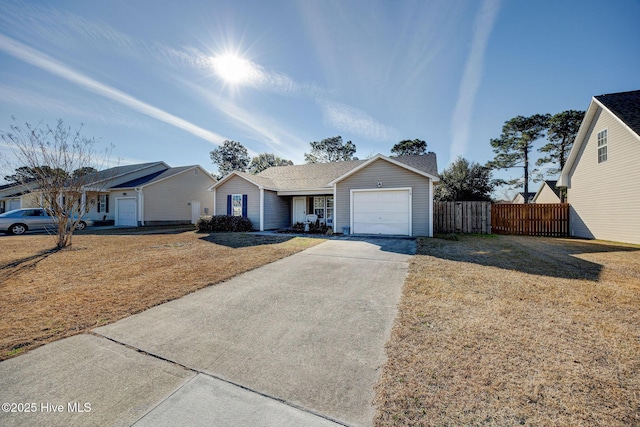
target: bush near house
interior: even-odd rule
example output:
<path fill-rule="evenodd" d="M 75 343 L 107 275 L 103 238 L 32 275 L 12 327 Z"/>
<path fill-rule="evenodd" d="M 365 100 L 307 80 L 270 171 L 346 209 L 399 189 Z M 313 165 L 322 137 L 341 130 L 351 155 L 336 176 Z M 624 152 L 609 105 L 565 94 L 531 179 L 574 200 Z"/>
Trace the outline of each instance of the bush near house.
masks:
<path fill-rule="evenodd" d="M 206 216 L 200 217 L 196 223 L 197 232 L 243 232 L 252 231 L 253 227 L 252 223 L 248 218 L 236 216 L 220 215 L 214 216 Z"/>
<path fill-rule="evenodd" d="M 313 223 L 313 222 L 309 224 L 309 231 L 305 231 L 305 223 L 298 222 L 291 227 L 293 232 L 298 233 L 321 234 L 326 234 L 328 229 L 330 228 L 325 225 L 317 223 Z"/>

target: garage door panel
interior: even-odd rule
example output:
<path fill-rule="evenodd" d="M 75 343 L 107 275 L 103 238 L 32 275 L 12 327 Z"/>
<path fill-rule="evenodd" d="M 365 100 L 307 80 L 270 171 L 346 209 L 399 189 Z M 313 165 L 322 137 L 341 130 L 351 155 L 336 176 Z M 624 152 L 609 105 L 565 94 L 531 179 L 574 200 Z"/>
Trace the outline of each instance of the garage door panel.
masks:
<path fill-rule="evenodd" d="M 117 199 L 117 220 L 116 224 L 120 226 L 137 226 L 137 204 L 135 199 Z"/>
<path fill-rule="evenodd" d="M 354 231 L 355 233 L 362 234 L 371 234 L 394 235 L 408 235 L 408 228 L 405 223 L 399 224 L 389 224 L 373 223 L 364 225 L 363 223 L 364 227 L 358 227 L 365 229 L 367 232 L 359 231 Z"/>
<path fill-rule="evenodd" d="M 361 209 L 354 210 L 356 214 L 391 215 L 397 214 L 402 215 L 407 214 L 407 209 L 400 207 L 391 205 L 386 205 L 378 205 L 377 206 L 373 205 L 365 209 L 359 208 Z M 391 203 L 397 203 L 396 201 Z M 408 202 L 402 202 L 405 204 Z"/>
<path fill-rule="evenodd" d="M 409 190 L 375 190 L 373 191 L 355 191 L 352 193 L 353 201 L 353 232 L 359 234 L 385 234 L 410 235 L 410 195 Z"/>

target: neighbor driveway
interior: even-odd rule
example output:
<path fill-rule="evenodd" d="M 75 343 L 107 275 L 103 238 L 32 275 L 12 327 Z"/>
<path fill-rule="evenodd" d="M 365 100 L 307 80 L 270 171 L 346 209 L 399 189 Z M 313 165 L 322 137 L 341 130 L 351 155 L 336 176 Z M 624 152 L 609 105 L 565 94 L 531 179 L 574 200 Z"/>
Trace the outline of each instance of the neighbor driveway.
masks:
<path fill-rule="evenodd" d="M 0 424 L 85 425 L 107 424 L 128 425 L 210 425 L 227 426 L 250 425 L 371 425 L 374 413 L 373 388 L 385 359 L 384 345 L 388 338 L 415 242 L 407 239 L 363 239 L 359 240 L 331 240 L 302 252 L 107 326 L 95 329 L 94 334 L 74 337 L 42 347 L 22 356 L 0 363 L 0 376 L 4 383 L 0 390 L 1 401 L 54 399 L 54 403 L 91 402 L 91 412 L 80 414 L 0 414 Z"/>

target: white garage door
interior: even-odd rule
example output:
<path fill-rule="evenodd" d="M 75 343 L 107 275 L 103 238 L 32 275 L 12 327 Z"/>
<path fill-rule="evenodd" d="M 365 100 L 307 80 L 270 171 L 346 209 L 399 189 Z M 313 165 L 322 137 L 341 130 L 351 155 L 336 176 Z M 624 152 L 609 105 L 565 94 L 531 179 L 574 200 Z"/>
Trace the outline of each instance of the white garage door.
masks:
<path fill-rule="evenodd" d="M 411 198 L 409 189 L 396 190 L 352 191 L 352 215 L 353 233 L 360 234 L 410 235 L 410 204 Z"/>
<path fill-rule="evenodd" d="M 132 198 L 125 198 L 123 199 L 117 199 L 117 209 L 116 226 L 137 226 L 136 203 L 136 199 Z"/>

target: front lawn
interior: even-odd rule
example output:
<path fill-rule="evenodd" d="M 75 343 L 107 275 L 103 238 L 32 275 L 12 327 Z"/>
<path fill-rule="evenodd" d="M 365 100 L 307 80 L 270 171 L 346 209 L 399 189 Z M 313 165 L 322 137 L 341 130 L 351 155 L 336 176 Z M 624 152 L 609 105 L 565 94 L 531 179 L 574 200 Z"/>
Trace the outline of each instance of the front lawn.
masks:
<path fill-rule="evenodd" d="M 619 426 L 640 425 L 640 248 L 603 242 L 508 236 L 463 236 L 460 241 L 429 239 L 418 240 L 418 254 L 412 261 L 390 341 L 387 346 L 388 359 L 376 390 L 376 426 L 416 425 L 425 426 L 580 426 Z"/>
<path fill-rule="evenodd" d="M 147 234 L 148 229 L 140 232 L 123 230 L 121 235 L 116 229 L 108 235 L 82 234 L 74 235 L 73 246 L 61 251 L 51 251 L 54 242 L 50 235 L 0 236 L 2 248 L 0 254 L 0 360 L 6 359 L 48 342 L 104 325 L 162 303 L 183 296 L 200 288 L 226 280 L 238 274 L 272 262 L 315 245 L 324 240 L 283 236 L 262 236 L 238 233 L 202 234 L 181 230 L 171 230 L 171 234 Z M 158 228 L 150 232 L 162 233 Z"/>

